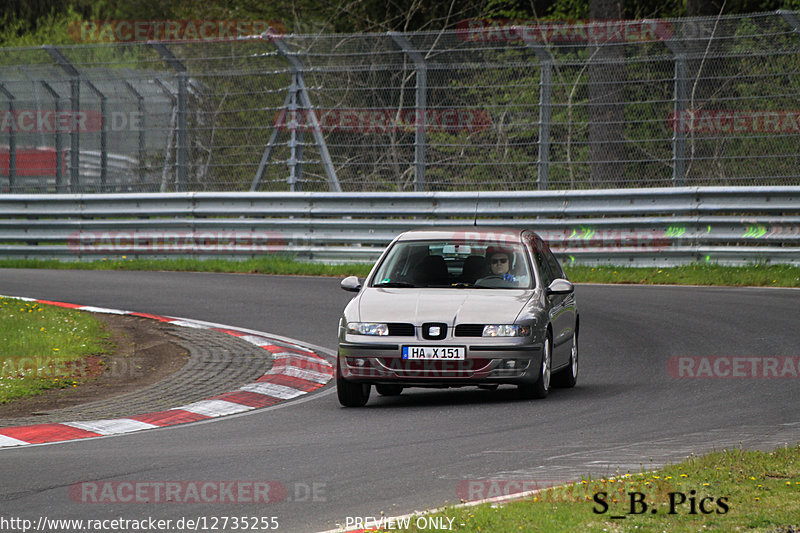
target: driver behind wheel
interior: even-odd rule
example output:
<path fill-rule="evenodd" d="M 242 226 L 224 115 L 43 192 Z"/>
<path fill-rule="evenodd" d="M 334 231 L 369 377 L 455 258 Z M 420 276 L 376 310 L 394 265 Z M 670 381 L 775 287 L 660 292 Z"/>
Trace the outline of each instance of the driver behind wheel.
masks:
<path fill-rule="evenodd" d="M 512 262 L 514 254 L 507 250 L 500 248 L 488 247 L 486 255 L 492 274 L 498 276 L 507 281 L 516 281 L 516 277 L 512 274 L 513 266 Z"/>

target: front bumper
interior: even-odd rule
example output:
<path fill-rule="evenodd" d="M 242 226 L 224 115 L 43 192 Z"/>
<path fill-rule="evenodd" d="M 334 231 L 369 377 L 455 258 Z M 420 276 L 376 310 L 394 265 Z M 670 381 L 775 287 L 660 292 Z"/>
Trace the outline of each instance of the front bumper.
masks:
<path fill-rule="evenodd" d="M 401 353 L 403 344 L 339 342 L 339 376 L 349 381 L 374 384 L 389 383 L 411 386 L 441 387 L 490 384 L 525 384 L 537 382 L 541 366 L 542 344 L 493 345 L 487 344 L 457 344 L 466 348 L 466 358 L 462 360 L 402 360 Z M 455 345 L 449 341 L 448 346 Z"/>

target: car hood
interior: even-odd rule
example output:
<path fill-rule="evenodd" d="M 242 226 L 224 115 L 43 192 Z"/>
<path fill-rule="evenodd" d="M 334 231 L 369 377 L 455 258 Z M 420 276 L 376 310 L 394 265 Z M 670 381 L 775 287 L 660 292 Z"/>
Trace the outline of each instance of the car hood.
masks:
<path fill-rule="evenodd" d="M 398 322 L 419 325 L 426 322 L 443 322 L 450 325 L 474 323 L 481 324 L 491 323 L 502 324 L 513 323 L 535 291 L 529 290 L 503 289 L 499 290 L 481 289 L 425 289 L 367 288 L 360 293 L 358 309 L 361 321 L 376 322 Z"/>

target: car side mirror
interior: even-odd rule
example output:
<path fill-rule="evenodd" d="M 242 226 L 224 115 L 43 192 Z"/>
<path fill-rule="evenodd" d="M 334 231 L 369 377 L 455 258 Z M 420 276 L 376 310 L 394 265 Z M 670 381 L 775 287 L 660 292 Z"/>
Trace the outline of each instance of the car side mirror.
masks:
<path fill-rule="evenodd" d="M 355 276 L 350 276 L 345 278 L 341 281 L 340 286 L 344 290 L 350 292 L 359 292 L 362 287 L 362 280 Z"/>
<path fill-rule="evenodd" d="M 572 293 L 574 290 L 574 285 L 566 279 L 558 278 L 553 280 L 550 285 L 546 289 L 546 295 L 563 295 Z"/>

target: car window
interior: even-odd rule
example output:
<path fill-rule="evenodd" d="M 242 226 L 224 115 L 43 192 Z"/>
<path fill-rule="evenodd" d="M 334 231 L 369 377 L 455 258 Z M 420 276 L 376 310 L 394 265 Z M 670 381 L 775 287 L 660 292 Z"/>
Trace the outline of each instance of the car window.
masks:
<path fill-rule="evenodd" d="M 542 287 L 548 287 L 555 278 L 554 278 L 549 265 L 546 254 L 542 246 L 536 246 L 533 255 L 538 266 L 538 270 L 541 277 Z"/>
<path fill-rule="evenodd" d="M 549 248 L 546 247 L 545 254 L 550 271 L 554 278 L 565 278 L 564 273 L 557 259 Z"/>
<path fill-rule="evenodd" d="M 452 287 L 490 289 L 530 288 L 532 284 L 531 270 L 523 248 L 519 243 L 513 243 L 479 240 L 452 240 L 398 241 L 389 250 L 378 267 L 371 281 L 372 287 L 419 288 L 448 288 Z"/>

